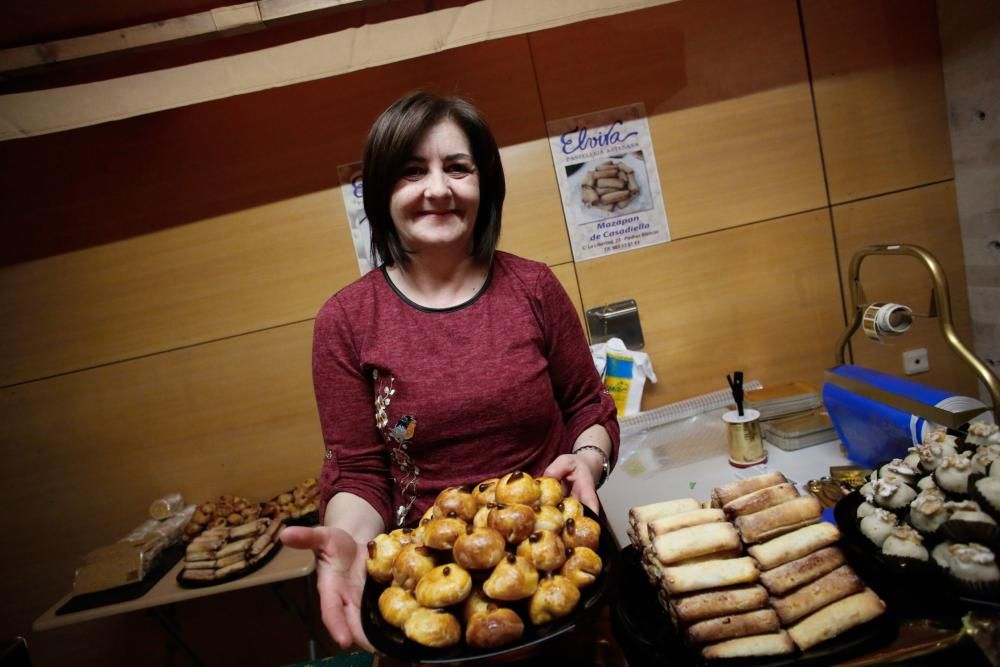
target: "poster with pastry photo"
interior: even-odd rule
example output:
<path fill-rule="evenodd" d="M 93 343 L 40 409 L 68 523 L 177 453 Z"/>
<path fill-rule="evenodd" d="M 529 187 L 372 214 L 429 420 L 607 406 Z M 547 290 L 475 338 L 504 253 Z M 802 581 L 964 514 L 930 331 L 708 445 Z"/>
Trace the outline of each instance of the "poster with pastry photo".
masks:
<path fill-rule="evenodd" d="M 643 105 L 639 103 L 550 122 L 547 126 L 564 212 L 575 260 L 579 261 L 670 241 L 670 235 L 649 128 Z"/>
<path fill-rule="evenodd" d="M 351 233 L 360 272 L 363 276 L 379 264 L 378 258 L 372 256 L 370 241 L 370 229 L 363 203 L 362 168 L 361 162 L 339 165 L 337 170 L 340 187 L 346 210 L 348 223 Z"/>

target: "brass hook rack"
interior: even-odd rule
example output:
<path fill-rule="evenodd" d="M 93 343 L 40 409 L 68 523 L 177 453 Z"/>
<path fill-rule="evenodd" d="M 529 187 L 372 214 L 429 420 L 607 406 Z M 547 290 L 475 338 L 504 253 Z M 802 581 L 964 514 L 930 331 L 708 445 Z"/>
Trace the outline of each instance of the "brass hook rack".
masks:
<path fill-rule="evenodd" d="M 861 325 L 863 313 L 867 305 L 860 279 L 860 268 L 864 258 L 875 255 L 890 256 L 908 255 L 921 260 L 931 275 L 933 286 L 931 308 L 928 317 L 935 316 L 939 319 L 941 332 L 949 346 L 973 371 L 986 386 L 991 396 L 993 404 L 991 408 L 995 418 L 1000 422 L 1000 379 L 973 353 L 968 349 L 958 336 L 953 324 L 948 283 L 945 273 L 936 258 L 928 251 L 920 246 L 905 244 L 867 246 L 855 253 L 850 264 L 849 282 L 852 302 L 853 321 L 840 337 L 835 356 L 836 365 L 843 365 L 845 361 L 845 349 L 852 336 Z"/>

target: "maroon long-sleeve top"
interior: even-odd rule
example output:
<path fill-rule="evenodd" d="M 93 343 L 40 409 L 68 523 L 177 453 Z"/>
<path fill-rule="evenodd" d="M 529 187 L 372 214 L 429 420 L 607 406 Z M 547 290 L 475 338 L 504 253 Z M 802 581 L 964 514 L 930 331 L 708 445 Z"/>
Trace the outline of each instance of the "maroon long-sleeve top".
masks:
<path fill-rule="evenodd" d="M 612 439 L 612 461 L 616 460 L 620 438 L 614 407 L 594 367 L 587 341 L 572 303 L 550 269 L 543 264 L 498 251 L 487 283 L 470 301 L 450 309 L 430 309 L 414 304 L 397 291 L 383 271 L 374 270 L 332 296 L 321 309 L 315 321 L 313 356 L 314 385 L 326 450 L 321 479 L 322 509 L 333 494 L 347 491 L 364 499 L 382 515 L 388 529 L 397 525 L 397 510 L 415 500 L 402 517 L 407 524 L 416 520 L 441 490 L 449 486 L 473 483 L 519 469 L 538 476 L 557 455 L 568 452 L 581 432 L 596 423 L 604 426 Z"/>

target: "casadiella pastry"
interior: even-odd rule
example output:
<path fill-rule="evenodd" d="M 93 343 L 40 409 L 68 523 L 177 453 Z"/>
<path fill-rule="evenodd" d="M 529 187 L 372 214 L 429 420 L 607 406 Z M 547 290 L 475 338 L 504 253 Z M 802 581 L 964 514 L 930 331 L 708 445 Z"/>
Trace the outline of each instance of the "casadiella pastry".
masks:
<path fill-rule="evenodd" d="M 749 493 L 765 488 L 789 482 L 781 472 L 773 472 L 722 485 L 713 489 L 711 503 L 713 507 L 723 507 L 730 502 Z"/>
<path fill-rule="evenodd" d="M 768 570 L 832 544 L 840 538 L 840 530 L 834 525 L 827 522 L 820 522 L 802 528 L 760 544 L 749 547 L 746 552 L 755 560 L 762 570 Z"/>
<path fill-rule="evenodd" d="M 864 589 L 864 583 L 848 565 L 842 565 L 831 572 L 783 597 L 772 596 L 769 601 L 784 625 L 790 624 L 822 608 L 835 601 Z"/>
<path fill-rule="evenodd" d="M 807 616 L 787 629 L 790 637 L 801 650 L 805 651 L 822 642 L 837 636 L 850 629 L 877 617 L 885 611 L 885 603 L 872 591 L 866 588 L 865 590 L 841 599 Z"/>
<path fill-rule="evenodd" d="M 783 534 L 814 523 L 819 520 L 822 512 L 822 506 L 816 498 L 810 495 L 801 496 L 753 514 L 737 517 L 734 522 L 744 542 L 748 544 L 763 542 Z"/>

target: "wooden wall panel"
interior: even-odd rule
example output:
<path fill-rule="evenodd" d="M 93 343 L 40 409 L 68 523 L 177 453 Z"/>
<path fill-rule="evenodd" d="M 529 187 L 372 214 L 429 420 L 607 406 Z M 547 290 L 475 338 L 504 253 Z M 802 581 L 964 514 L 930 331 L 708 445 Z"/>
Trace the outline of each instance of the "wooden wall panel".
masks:
<path fill-rule="evenodd" d="M 672 238 L 678 238 L 821 207 L 827 204 L 821 162 L 796 5 L 791 0 L 759 0 L 737 3 L 706 0 L 671 4 L 606 20 L 579 23 L 530 35 L 545 118 L 552 120 L 641 101 L 648 115 Z M 606 65 L 611 53 L 617 66 Z M 591 45 L 587 50 L 573 45 Z"/>
<path fill-rule="evenodd" d="M 843 324 L 832 234 L 827 212 L 821 211 L 764 222 L 577 264 L 577 270 L 585 307 L 633 297 L 637 302 L 648 352 L 660 381 L 655 386 L 647 383 L 643 398 L 643 410 L 726 387 L 725 375 L 737 369 L 765 383 L 796 380 L 819 385 L 823 370 L 831 365 L 834 344 Z"/>
<path fill-rule="evenodd" d="M 802 0 L 802 12 L 814 84 L 817 116 L 823 144 L 831 201 L 838 203 L 912 186 L 953 178 L 953 174 L 934 0 Z"/>
<path fill-rule="evenodd" d="M 586 333 L 586 325 L 584 312 L 580 290 L 577 278 L 575 265 L 571 262 L 551 267 L 555 275 L 567 293 L 576 308 L 582 326 Z"/>
<path fill-rule="evenodd" d="M 88 550 L 119 539 L 145 519 L 149 502 L 167 492 L 180 491 L 189 502 L 201 502 L 226 492 L 264 500 L 319 472 L 322 461 L 322 442 L 311 379 L 311 322 L 306 322 L 0 390 L 0 445 L 6 456 L 0 476 L 0 503 L 21 510 L 6 512 L 0 520 L 6 538 L 0 559 L 0 569 L 21 573 L 0 582 L 0 597 L 37 614 L 67 591 L 79 557 Z"/>
<path fill-rule="evenodd" d="M 834 207 L 833 213 L 844 283 L 846 291 L 849 265 L 855 252 L 869 245 L 902 243 L 922 246 L 937 258 L 949 280 L 953 318 L 958 336 L 972 349 L 971 324 L 961 238 L 959 230 L 954 183 L 948 182 Z M 859 365 L 898 375 L 902 375 L 902 352 L 922 347 L 928 350 L 930 372 L 908 377 L 913 381 L 978 397 L 976 376 L 964 366 L 946 344 L 939 330 L 939 320 L 935 319 L 917 319 L 911 330 L 902 336 L 890 339 L 890 345 L 877 344 L 858 332 L 852 338 L 853 359 Z M 932 283 L 923 263 L 911 257 L 875 257 L 867 257 L 862 264 L 860 277 L 868 302 L 894 302 L 910 306 L 917 313 L 928 314 Z"/>

